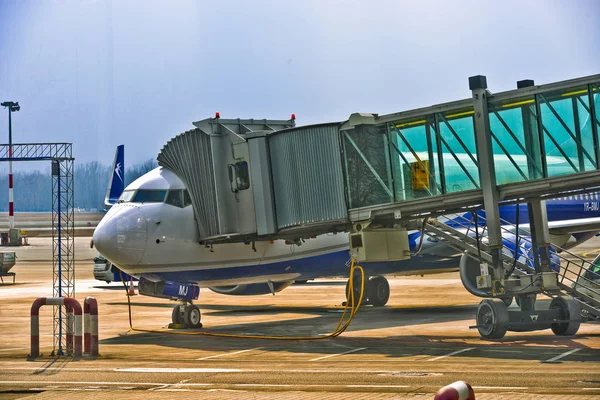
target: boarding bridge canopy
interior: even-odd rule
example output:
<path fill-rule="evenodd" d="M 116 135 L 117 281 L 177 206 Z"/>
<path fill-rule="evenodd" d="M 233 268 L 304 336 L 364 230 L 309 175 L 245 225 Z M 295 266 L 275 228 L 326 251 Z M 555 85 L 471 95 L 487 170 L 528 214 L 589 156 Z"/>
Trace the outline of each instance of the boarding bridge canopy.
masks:
<path fill-rule="evenodd" d="M 367 119 L 365 124 L 347 122 L 340 131 L 345 153 L 347 196 L 352 219 L 369 219 L 372 212 L 402 211 L 402 217 L 409 217 L 420 211 L 424 213 L 460 206 L 481 204 L 480 159 L 477 149 L 473 99 L 465 100 Z M 503 201 L 534 196 L 549 196 L 566 190 L 596 187 L 600 184 L 598 172 L 599 160 L 598 132 L 600 128 L 600 75 L 540 86 L 533 86 L 487 96 L 488 128 L 492 143 L 491 155 L 495 168 L 495 179 Z"/>
<path fill-rule="evenodd" d="M 284 237 L 305 237 L 321 233 L 348 230 L 351 223 L 365 220 L 398 221 L 484 206 L 482 171 L 493 168 L 500 201 L 517 201 L 524 198 L 558 196 L 573 190 L 589 190 L 600 186 L 600 74 L 535 87 L 532 81 L 522 81 L 519 89 L 493 94 L 488 91 L 474 90 L 473 98 L 387 115 L 353 114 L 347 121 L 294 128 L 293 121 L 229 120 L 214 118 L 196 122 L 197 129 L 183 133 L 167 143 L 158 156 L 159 164 L 172 170 L 183 180 L 190 191 L 198 223 L 201 241 L 245 241 Z M 478 148 L 477 137 L 491 140 L 490 149 Z"/>

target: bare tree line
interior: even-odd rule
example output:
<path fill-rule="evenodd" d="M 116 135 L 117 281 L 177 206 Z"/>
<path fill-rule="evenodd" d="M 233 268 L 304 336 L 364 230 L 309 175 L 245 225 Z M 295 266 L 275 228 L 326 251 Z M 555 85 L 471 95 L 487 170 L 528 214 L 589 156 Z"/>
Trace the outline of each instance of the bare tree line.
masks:
<path fill-rule="evenodd" d="M 80 164 L 75 163 L 74 178 L 74 207 L 86 211 L 100 211 L 105 208 L 104 201 L 109 181 L 112 176 L 112 168 L 96 161 Z M 37 170 L 26 172 L 14 172 L 14 197 L 15 212 L 36 212 L 51 211 L 52 203 L 52 181 L 49 167 L 44 172 Z M 127 185 L 139 177 L 157 166 L 156 159 L 150 159 L 125 169 L 125 184 Z M 8 212 L 8 175 L 4 174 L 0 176 L 0 212 Z"/>

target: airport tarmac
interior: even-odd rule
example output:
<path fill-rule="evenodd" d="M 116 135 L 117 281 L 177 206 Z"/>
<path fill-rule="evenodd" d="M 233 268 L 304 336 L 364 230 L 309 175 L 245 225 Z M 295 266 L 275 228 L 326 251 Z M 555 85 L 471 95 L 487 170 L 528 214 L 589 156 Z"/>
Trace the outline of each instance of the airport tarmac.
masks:
<path fill-rule="evenodd" d="M 476 307 L 480 300 L 464 291 L 457 273 L 426 276 L 390 278 L 391 296 L 388 306 L 382 308 L 362 307 L 347 331 L 337 338 L 292 341 L 214 337 L 194 334 L 206 331 L 244 335 L 303 336 L 318 337 L 332 331 L 339 320 L 345 285 L 344 280 L 323 280 L 292 286 L 274 296 L 225 296 L 203 289 L 198 304 L 203 314 L 204 329 L 177 334 L 139 332 L 129 329 L 126 292 L 121 284 L 95 281 L 92 275 L 94 250 L 89 248 L 89 237 L 76 238 L 76 297 L 81 303 L 86 296 L 94 296 L 99 302 L 100 358 L 94 359 L 52 358 L 52 307 L 43 307 L 40 312 L 41 357 L 28 361 L 30 338 L 30 308 L 34 298 L 52 295 L 51 238 L 31 238 L 29 247 L 2 249 L 17 251 L 18 262 L 11 272 L 17 272 L 17 284 L 0 284 L 0 399 L 104 398 L 177 398 L 183 396 L 200 396 L 204 399 L 325 399 L 342 398 L 365 399 L 430 399 L 441 386 L 463 379 L 475 387 L 476 399 L 600 399 L 600 324 L 584 324 L 574 337 L 556 337 L 550 330 L 527 333 L 508 332 L 503 340 L 485 341 L 472 328 Z M 175 302 L 139 296 L 131 297 L 134 328 L 165 331 Z M 593 239 L 575 252 L 591 258 L 600 251 L 600 239 Z"/>

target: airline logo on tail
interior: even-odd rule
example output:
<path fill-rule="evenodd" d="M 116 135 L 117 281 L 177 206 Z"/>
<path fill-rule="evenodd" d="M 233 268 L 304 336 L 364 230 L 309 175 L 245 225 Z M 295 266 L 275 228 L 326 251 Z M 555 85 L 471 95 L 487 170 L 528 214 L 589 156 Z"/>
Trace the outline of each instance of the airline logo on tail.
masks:
<path fill-rule="evenodd" d="M 122 163 L 117 163 L 115 168 L 114 171 L 115 173 L 119 178 L 123 183 L 123 178 L 121 174 Z"/>
<path fill-rule="evenodd" d="M 115 156 L 112 169 L 112 175 L 110 180 L 105 198 L 105 205 L 111 206 L 116 203 L 123 192 L 124 188 L 124 145 L 119 145 L 116 150 Z"/>

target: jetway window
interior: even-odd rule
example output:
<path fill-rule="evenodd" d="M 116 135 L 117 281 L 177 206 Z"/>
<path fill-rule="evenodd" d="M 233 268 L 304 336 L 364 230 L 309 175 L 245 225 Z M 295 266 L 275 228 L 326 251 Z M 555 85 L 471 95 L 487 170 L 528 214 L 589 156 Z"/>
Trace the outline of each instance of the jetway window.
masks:
<path fill-rule="evenodd" d="M 390 133 L 392 164 L 396 195 L 396 200 L 405 200 L 429 196 L 441 193 L 441 185 L 440 174 L 436 158 L 437 148 L 430 121 L 424 119 L 415 121 L 393 123 L 389 125 Z"/>
<path fill-rule="evenodd" d="M 471 111 L 447 115 L 437 114 L 438 124 L 438 136 L 441 143 L 441 150 L 443 155 L 444 171 L 444 177 L 447 192 L 455 192 L 479 188 L 479 175 L 475 137 L 475 128 Z"/>
<path fill-rule="evenodd" d="M 133 202 L 141 203 L 163 202 L 167 191 L 165 190 L 139 190 L 134 197 Z"/>
<path fill-rule="evenodd" d="M 245 190 L 250 187 L 249 176 L 248 164 L 245 160 L 234 164 L 230 164 L 228 167 L 228 171 L 231 188 L 232 192 L 236 192 L 241 190 Z"/>
<path fill-rule="evenodd" d="M 595 169 L 599 164 L 594 149 L 593 123 L 589 97 L 587 87 L 569 88 L 567 92 L 561 91 L 536 95 L 539 105 L 541 126 L 544 137 L 545 154 L 548 171 L 548 176 L 555 176 Z"/>

